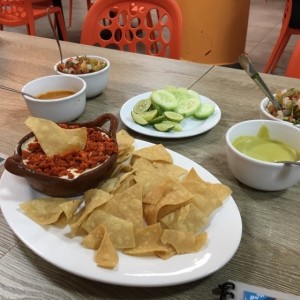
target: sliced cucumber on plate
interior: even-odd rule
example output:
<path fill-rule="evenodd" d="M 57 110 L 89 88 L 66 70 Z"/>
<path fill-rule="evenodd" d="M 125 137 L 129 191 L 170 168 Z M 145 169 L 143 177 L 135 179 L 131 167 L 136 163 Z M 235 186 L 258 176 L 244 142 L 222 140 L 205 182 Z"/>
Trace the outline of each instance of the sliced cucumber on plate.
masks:
<path fill-rule="evenodd" d="M 188 117 L 202 120 L 207 118 L 212 115 L 215 109 L 214 105 L 207 103 L 202 103 L 199 94 L 195 91 L 180 87 L 167 86 L 165 90 L 157 90 L 152 92 L 149 98 L 140 100 L 135 104 L 131 112 L 131 115 L 135 123 L 143 126 L 150 125 L 157 130 L 162 132 L 173 131 L 182 131 L 181 121 Z"/>

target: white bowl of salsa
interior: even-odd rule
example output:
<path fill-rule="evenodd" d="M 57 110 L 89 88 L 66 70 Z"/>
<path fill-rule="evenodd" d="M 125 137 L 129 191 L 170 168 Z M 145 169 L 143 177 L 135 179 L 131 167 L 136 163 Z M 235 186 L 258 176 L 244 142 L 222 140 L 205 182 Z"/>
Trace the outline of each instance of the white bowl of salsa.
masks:
<path fill-rule="evenodd" d="M 282 109 L 278 111 L 273 105 L 268 98 L 264 98 L 260 103 L 260 116 L 262 119 L 266 119 L 284 122 L 291 125 L 296 124 L 300 124 L 300 90 L 293 88 L 285 89 L 278 92 L 274 95 L 275 99 L 277 100 L 279 104 Z"/>
<path fill-rule="evenodd" d="M 276 161 L 283 161 L 287 160 L 300 161 L 300 131 L 295 127 L 291 126 L 285 122 L 279 122 L 271 120 L 249 120 L 234 125 L 226 132 L 226 152 L 229 169 L 238 180 L 246 185 L 259 190 L 270 191 L 274 191 L 283 190 L 297 184 L 300 180 L 300 167 L 295 165 L 287 165 L 283 163 L 279 163 Z"/>
<path fill-rule="evenodd" d="M 87 86 L 86 93 L 87 98 L 93 98 L 101 94 L 105 89 L 108 83 L 109 78 L 110 62 L 105 58 L 99 56 L 91 55 L 80 55 L 71 57 L 64 59 L 61 63 L 60 61 L 55 64 L 54 69 L 57 74 L 66 74 L 78 77 L 82 79 L 86 82 Z"/>
<path fill-rule="evenodd" d="M 38 78 L 29 82 L 23 86 L 22 91 L 33 96 L 34 97 L 24 96 L 26 104 L 32 116 L 51 120 L 58 123 L 61 122 L 69 122 L 75 120 L 84 112 L 86 105 L 86 82 L 80 78 L 68 75 L 51 75 Z"/>

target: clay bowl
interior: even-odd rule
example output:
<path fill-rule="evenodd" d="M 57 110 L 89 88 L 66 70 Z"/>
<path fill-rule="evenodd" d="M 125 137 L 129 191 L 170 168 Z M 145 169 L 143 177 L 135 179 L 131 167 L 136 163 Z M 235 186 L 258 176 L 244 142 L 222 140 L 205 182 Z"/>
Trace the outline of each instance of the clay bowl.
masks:
<path fill-rule="evenodd" d="M 97 187 L 101 181 L 109 177 L 113 170 L 117 159 L 117 153 L 112 155 L 102 164 L 90 171 L 84 173 L 73 179 L 65 179 L 40 173 L 30 169 L 23 163 L 21 150 L 22 148 L 22 144 L 35 135 L 31 132 L 22 138 L 17 145 L 14 155 L 6 159 L 5 166 L 6 170 L 15 175 L 23 177 L 26 179 L 32 188 L 47 195 L 54 197 L 66 197 L 75 196 L 83 193 L 89 189 Z M 103 114 L 93 121 L 85 123 L 66 123 L 69 124 L 76 124 L 82 127 L 91 127 L 96 128 L 100 131 L 104 132 L 116 142 L 116 133 L 118 126 L 118 118 L 111 114 Z M 102 126 L 109 121 L 109 129 L 107 130 L 103 129 Z"/>

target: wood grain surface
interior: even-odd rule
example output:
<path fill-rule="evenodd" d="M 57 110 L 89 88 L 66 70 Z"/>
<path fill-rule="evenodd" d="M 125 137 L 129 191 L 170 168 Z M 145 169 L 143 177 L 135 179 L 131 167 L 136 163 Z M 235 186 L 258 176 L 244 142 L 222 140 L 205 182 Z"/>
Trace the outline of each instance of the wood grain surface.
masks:
<path fill-rule="evenodd" d="M 66 272 L 52 265 L 34 253 L 15 236 L 1 213 L 0 218 L 0 299 L 191 299 L 219 299 L 213 292 L 217 285 L 228 279 L 237 280 L 281 291 L 300 295 L 300 191 L 299 184 L 287 190 L 278 192 L 263 192 L 252 189 L 238 182 L 231 173 L 227 165 L 225 151 L 225 134 L 230 126 L 240 121 L 259 118 L 259 102 L 264 96 L 244 71 L 148 56 L 64 42 L 62 48 L 65 57 L 83 54 L 92 54 L 106 57 L 111 63 L 110 81 L 107 88 L 103 94 L 88 101 L 86 111 L 77 121 L 88 121 L 105 112 L 110 112 L 119 116 L 120 107 L 130 98 L 141 93 L 161 88 L 168 84 L 190 88 L 215 101 L 220 107 L 222 114 L 219 124 L 207 132 L 194 137 L 172 140 L 148 137 L 129 131 L 134 137 L 156 143 L 162 143 L 167 147 L 197 162 L 233 190 L 233 197 L 240 211 L 243 225 L 243 233 L 240 245 L 235 255 L 227 264 L 206 278 L 189 283 L 176 286 L 155 288 L 140 288 L 116 286 L 88 280 Z M 54 74 L 53 66 L 60 59 L 56 43 L 52 40 L 11 33 L 0 32 L 0 84 L 20 89 L 27 82 L 38 77 Z M 17 142 L 29 131 L 23 123 L 30 114 L 21 96 L 0 89 L 0 152 L 11 155 Z M 273 91 L 289 87 L 300 87 L 299 80 L 271 75 L 262 75 Z M 3 165 L 0 170 L 0 175 L 4 171 Z"/>

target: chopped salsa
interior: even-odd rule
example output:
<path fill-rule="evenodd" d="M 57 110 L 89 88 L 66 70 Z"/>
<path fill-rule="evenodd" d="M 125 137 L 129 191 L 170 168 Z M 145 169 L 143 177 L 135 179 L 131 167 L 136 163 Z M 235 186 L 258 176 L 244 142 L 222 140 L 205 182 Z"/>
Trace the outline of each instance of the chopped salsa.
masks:
<path fill-rule="evenodd" d="M 78 56 L 69 58 L 63 63 L 59 63 L 57 67 L 58 71 L 68 74 L 86 74 L 96 72 L 106 67 L 107 63 L 104 61 L 98 60 L 94 58 L 92 58 L 88 57 L 84 55 L 82 56 Z"/>
<path fill-rule="evenodd" d="M 300 90 L 293 88 L 289 88 L 291 89 L 285 89 L 275 94 L 275 98 L 278 102 L 282 110 L 278 111 L 271 102 L 268 103 L 267 108 L 271 115 L 282 120 L 290 122 L 294 124 L 300 124 Z"/>

